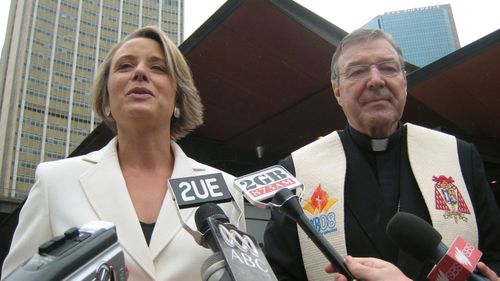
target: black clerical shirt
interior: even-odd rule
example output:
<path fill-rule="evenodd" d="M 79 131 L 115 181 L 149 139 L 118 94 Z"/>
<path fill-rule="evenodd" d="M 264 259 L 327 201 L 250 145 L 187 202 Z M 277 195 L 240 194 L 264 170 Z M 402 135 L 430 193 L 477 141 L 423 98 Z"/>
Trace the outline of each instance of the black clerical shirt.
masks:
<path fill-rule="evenodd" d="M 347 129 L 348 134 L 359 148 L 372 168 L 380 187 L 383 198 L 384 207 L 384 211 L 389 218 L 397 212 L 399 203 L 401 158 L 402 128 L 401 124 L 399 124 L 396 131 L 386 139 L 372 139 L 349 126 Z"/>
<path fill-rule="evenodd" d="M 358 195 L 353 193 L 363 190 L 369 194 L 377 195 L 371 198 L 379 203 L 372 204 L 368 204 L 376 214 L 374 224 L 379 233 L 376 237 L 379 246 L 384 248 L 383 252 L 378 253 L 385 259 L 392 262 L 396 262 L 398 257 L 398 248 L 390 240 L 385 233 L 385 227 L 392 216 L 398 211 L 400 199 L 401 158 L 403 138 L 403 126 L 399 124 L 396 131 L 386 139 L 373 139 L 348 126 L 342 135 L 344 148 L 350 151 L 349 154 L 353 157 L 348 157 L 348 174 L 346 180 L 347 186 L 364 186 L 354 189 L 350 189 L 346 190 L 346 196 L 350 198 Z M 347 248 L 349 249 L 351 244 L 355 242 L 350 234 L 346 233 Z M 365 178 L 360 180 L 359 176 Z M 345 223 L 350 224 L 349 220 Z M 351 228 L 347 227 L 348 232 Z M 359 200 L 354 199 L 357 203 Z"/>

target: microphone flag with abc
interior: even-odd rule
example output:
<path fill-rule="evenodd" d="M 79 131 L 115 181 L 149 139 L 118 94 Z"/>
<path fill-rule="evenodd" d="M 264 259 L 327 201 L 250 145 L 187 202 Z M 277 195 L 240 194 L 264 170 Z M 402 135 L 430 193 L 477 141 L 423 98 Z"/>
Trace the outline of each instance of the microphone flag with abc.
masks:
<path fill-rule="evenodd" d="M 235 281 L 256 280 L 268 280 L 273 281 L 277 280 L 272 270 L 255 238 L 246 233 L 239 230 L 233 225 L 229 223 L 229 220 L 220 207 L 212 203 L 206 203 L 198 208 L 195 214 L 195 219 L 198 230 L 203 234 L 202 245 L 209 247 L 216 253 L 221 253 L 226 263 L 226 269 L 229 273 L 231 280 Z M 202 272 L 202 276 L 206 275 L 206 272 Z"/>

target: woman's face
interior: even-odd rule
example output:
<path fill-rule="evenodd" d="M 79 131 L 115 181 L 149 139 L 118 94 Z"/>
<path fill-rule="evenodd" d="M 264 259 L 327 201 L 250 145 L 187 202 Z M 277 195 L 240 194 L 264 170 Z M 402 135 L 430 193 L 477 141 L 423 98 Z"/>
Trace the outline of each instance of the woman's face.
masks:
<path fill-rule="evenodd" d="M 175 104 L 175 87 L 172 83 L 170 78 L 166 60 L 163 50 L 160 44 L 154 40 L 147 38 L 135 38 L 126 42 L 118 49 L 111 62 L 107 87 L 111 112 L 113 117 L 117 124 L 118 129 L 135 124 L 146 125 L 157 124 L 161 126 L 170 126 L 170 119 L 172 115 Z"/>

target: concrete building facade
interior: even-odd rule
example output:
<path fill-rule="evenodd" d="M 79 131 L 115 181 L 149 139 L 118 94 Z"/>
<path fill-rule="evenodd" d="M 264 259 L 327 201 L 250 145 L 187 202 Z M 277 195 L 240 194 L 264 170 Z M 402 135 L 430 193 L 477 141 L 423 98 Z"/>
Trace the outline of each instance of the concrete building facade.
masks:
<path fill-rule="evenodd" d="M 90 93 L 93 77 L 99 65 L 112 46 L 129 33 L 137 28 L 150 25 L 159 26 L 179 45 L 183 39 L 183 19 L 184 9 L 182 0 L 12 0 L 5 41 L 0 66 L 0 149 L 2 153 L 0 164 L 0 197 L 23 199 L 35 181 L 35 168 L 39 162 L 65 158 L 100 122 L 92 110 Z"/>

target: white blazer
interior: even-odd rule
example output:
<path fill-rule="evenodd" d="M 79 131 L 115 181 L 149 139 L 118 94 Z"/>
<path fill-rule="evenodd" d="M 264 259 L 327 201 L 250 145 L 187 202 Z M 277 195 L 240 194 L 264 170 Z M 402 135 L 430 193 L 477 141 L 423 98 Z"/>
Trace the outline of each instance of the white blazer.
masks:
<path fill-rule="evenodd" d="M 182 228 L 169 191 L 165 197 L 148 247 L 124 180 L 118 160 L 117 151 L 117 139 L 113 138 L 103 149 L 82 156 L 44 163 L 38 166 L 36 172 L 36 181 L 20 214 L 19 223 L 14 234 L 10 251 L 3 264 L 2 275 L 4 277 L 22 263 L 37 252 L 38 246 L 72 227 L 79 227 L 93 220 L 102 220 L 115 223 L 119 241 L 124 251 L 126 265 L 129 271 L 129 280 L 200 280 L 200 266 L 213 252 L 198 245 L 190 234 Z M 171 145 L 175 160 L 172 178 L 214 173 L 222 171 L 197 162 L 186 156 L 179 146 L 172 140 Z M 233 188 L 234 177 L 222 172 L 228 186 L 241 210 L 243 210 L 243 196 Z M 239 214 L 230 202 L 220 205 L 230 218 L 232 223 L 236 222 Z M 195 208 L 182 210 L 181 214 L 195 230 L 194 217 Z M 240 229 L 245 230 L 244 215 L 239 223 Z"/>

